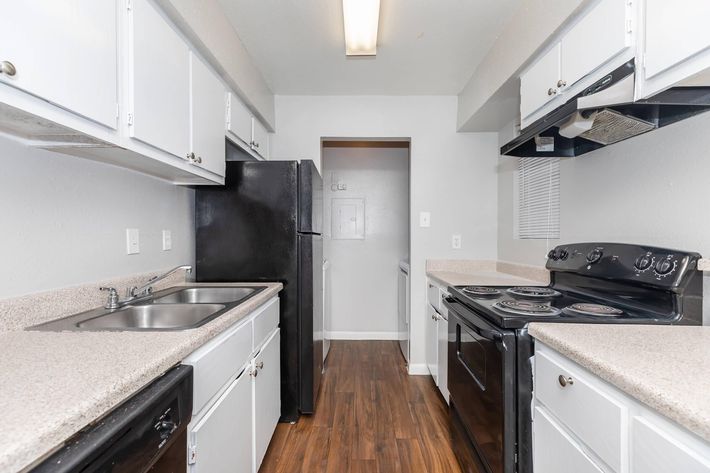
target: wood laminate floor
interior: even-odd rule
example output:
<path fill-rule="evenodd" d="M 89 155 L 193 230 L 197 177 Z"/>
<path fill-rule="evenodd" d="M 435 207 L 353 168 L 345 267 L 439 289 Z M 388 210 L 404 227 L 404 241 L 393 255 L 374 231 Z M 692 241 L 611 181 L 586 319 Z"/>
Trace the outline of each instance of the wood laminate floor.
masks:
<path fill-rule="evenodd" d="M 328 359 L 315 414 L 311 416 L 302 416 L 297 425 L 279 424 L 259 473 L 360 473 L 461 473 L 460 469 L 451 447 L 448 425 L 447 405 L 429 376 L 408 376 L 398 343 L 394 341 L 333 341 Z"/>

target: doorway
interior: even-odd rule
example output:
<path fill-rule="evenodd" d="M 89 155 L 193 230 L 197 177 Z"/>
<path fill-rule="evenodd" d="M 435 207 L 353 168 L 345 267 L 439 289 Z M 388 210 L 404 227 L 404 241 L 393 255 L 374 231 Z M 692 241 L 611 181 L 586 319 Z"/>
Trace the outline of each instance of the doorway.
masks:
<path fill-rule="evenodd" d="M 409 260 L 410 246 L 410 141 L 406 139 L 322 139 L 321 166 L 324 188 L 324 254 L 329 270 L 326 276 L 325 327 L 325 338 L 347 340 L 397 340 L 401 338 L 398 321 L 398 284 L 400 262 Z"/>

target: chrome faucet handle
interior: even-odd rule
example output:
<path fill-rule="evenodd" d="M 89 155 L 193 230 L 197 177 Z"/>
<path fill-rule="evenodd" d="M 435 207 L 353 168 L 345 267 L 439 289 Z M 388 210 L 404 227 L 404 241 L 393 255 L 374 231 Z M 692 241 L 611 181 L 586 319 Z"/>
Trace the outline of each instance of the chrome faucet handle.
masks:
<path fill-rule="evenodd" d="M 118 293 L 116 289 L 112 287 L 99 287 L 99 291 L 107 291 L 109 292 L 107 301 L 104 308 L 111 309 L 116 309 L 120 307 Z"/>

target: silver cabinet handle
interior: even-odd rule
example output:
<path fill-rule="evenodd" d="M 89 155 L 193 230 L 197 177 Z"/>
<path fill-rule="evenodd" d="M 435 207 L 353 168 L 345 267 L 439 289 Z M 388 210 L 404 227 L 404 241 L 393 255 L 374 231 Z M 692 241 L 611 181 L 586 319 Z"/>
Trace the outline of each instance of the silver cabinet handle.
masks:
<path fill-rule="evenodd" d="M 549 88 L 547 92 L 548 96 L 551 96 L 556 94 L 557 92 L 557 90 L 553 88 Z"/>
<path fill-rule="evenodd" d="M 559 375 L 558 380 L 559 383 L 561 387 L 571 386 L 575 383 L 572 377 L 567 377 L 563 375 Z"/>
<path fill-rule="evenodd" d="M 196 160 L 197 163 L 202 163 L 202 159 L 199 155 Z"/>
<path fill-rule="evenodd" d="M 252 369 L 254 370 L 250 370 L 249 375 L 254 378 L 256 378 L 258 375 L 258 369 Z"/>
<path fill-rule="evenodd" d="M 191 153 L 187 153 L 186 158 L 188 161 L 193 162 L 195 161 L 195 156 L 194 152 L 189 152 Z"/>
<path fill-rule="evenodd" d="M 250 146 L 253 148 L 259 148 L 259 143 L 253 140 L 250 142 Z"/>
<path fill-rule="evenodd" d="M 8 76 L 15 76 L 16 72 L 17 72 L 15 67 L 11 62 L 7 61 L 3 61 L 1 62 L 0 63 L 0 74 L 4 74 Z"/>
<path fill-rule="evenodd" d="M 563 87 L 567 85 L 566 81 L 565 81 L 561 79 L 557 81 L 557 87 L 559 88 Z"/>
<path fill-rule="evenodd" d="M 256 368 L 260 370 L 263 369 L 264 364 L 263 361 L 261 362 L 256 363 Z"/>

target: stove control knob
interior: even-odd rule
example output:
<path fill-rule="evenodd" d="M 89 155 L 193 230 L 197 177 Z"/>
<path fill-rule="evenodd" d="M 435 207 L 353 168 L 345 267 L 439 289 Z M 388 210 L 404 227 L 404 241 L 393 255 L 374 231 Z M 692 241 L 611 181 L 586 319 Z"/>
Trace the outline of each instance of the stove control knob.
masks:
<path fill-rule="evenodd" d="M 667 259 L 663 259 L 657 263 L 654 269 L 657 274 L 661 275 L 665 275 L 670 273 L 674 269 L 674 265 L 672 261 Z"/>
<path fill-rule="evenodd" d="M 651 266 L 652 262 L 652 260 L 651 255 L 647 253 L 641 256 L 636 260 L 634 265 L 637 270 L 642 271 L 646 270 L 647 269 Z"/>
<path fill-rule="evenodd" d="M 551 249 L 547 256 L 550 259 L 557 261 L 559 258 L 557 251 L 554 248 L 552 251 Z"/>
<path fill-rule="evenodd" d="M 559 259 L 563 260 L 563 261 L 568 259 L 569 255 L 569 253 L 567 250 L 563 249 L 562 248 L 559 252 Z"/>
<path fill-rule="evenodd" d="M 587 260 L 589 264 L 593 264 L 599 261 L 602 257 L 603 253 L 601 249 L 597 248 L 588 253 L 586 257 Z"/>

